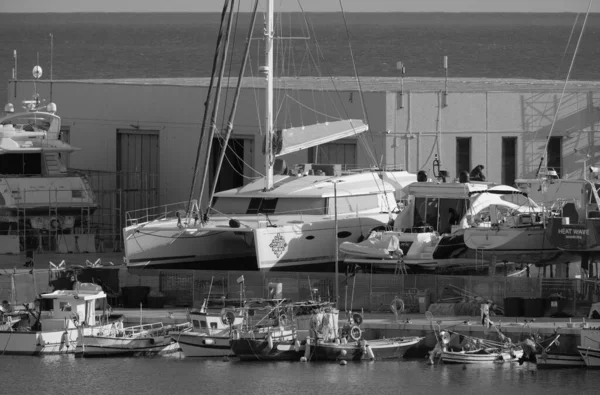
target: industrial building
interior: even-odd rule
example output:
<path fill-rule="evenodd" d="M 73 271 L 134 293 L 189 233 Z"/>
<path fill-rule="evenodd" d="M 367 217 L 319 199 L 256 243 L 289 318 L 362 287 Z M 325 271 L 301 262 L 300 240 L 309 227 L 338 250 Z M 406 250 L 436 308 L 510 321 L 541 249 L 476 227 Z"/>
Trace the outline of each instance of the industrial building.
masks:
<path fill-rule="evenodd" d="M 493 79 L 475 79 L 399 78 L 306 77 L 277 79 L 275 87 L 276 128 L 305 125 L 340 118 L 363 119 L 371 126 L 361 145 L 358 138 L 347 138 L 283 157 L 288 165 L 296 163 L 339 163 L 348 168 L 379 166 L 404 169 L 413 172 L 424 170 L 432 177 L 434 159 L 439 159 L 450 183 L 461 173 L 481 164 L 488 180 L 513 185 L 515 178 L 534 178 L 540 165 L 555 169 L 560 177 L 583 177 L 586 167 L 595 164 L 597 132 L 599 126 L 600 82 L 523 80 Z M 65 80 L 9 81 L 7 100 L 17 106 L 37 91 L 42 99 L 56 103 L 63 122 L 63 138 L 82 150 L 69 154 L 68 167 L 87 171 L 111 219 L 111 232 L 121 229 L 125 211 L 185 201 L 199 192 L 190 193 L 209 84 L 209 78 L 164 78 L 157 79 Z M 243 82 L 227 156 L 216 190 L 239 186 L 260 175 L 264 164 L 263 145 L 265 79 L 248 77 Z M 215 124 L 221 134 L 228 119 L 236 82 L 232 78 L 222 94 Z M 213 153 L 208 164 L 213 168 L 218 154 Z"/>

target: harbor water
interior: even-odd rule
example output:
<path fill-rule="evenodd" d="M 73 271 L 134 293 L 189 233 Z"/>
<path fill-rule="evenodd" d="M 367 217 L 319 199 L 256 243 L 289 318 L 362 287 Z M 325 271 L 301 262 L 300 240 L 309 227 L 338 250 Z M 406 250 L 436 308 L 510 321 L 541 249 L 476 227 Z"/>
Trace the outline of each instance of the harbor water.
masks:
<path fill-rule="evenodd" d="M 7 356 L 2 357 L 3 370 L 1 387 L 3 394 L 132 394 L 225 394 L 230 395 L 245 394 L 285 395 L 292 394 L 318 394 L 337 395 L 360 394 L 501 394 L 515 393 L 533 395 L 600 394 L 600 377 L 595 370 L 576 369 L 536 370 L 535 365 L 513 363 L 482 365 L 428 365 L 424 359 L 349 363 L 344 366 L 336 363 L 264 362 L 242 362 L 235 359 L 193 359 L 174 354 L 169 356 L 144 358 L 77 359 L 73 356 L 61 355 L 39 357 Z"/>

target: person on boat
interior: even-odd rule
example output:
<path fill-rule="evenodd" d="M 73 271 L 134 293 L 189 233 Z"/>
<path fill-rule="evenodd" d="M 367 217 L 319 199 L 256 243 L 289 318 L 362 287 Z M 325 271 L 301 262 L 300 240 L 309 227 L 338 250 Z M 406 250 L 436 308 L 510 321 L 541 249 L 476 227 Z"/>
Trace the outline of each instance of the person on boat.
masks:
<path fill-rule="evenodd" d="M 458 225 L 460 222 L 460 216 L 456 210 L 454 208 L 450 207 L 448 210 L 449 215 L 448 226 L 447 231 L 444 233 L 452 233 L 452 226 Z"/>
<path fill-rule="evenodd" d="M 0 308 L 0 315 L 12 313 L 13 311 L 13 309 L 11 305 L 7 300 L 3 300 L 1 303 Z"/>
<path fill-rule="evenodd" d="M 470 180 L 473 181 L 486 181 L 486 178 L 483 172 L 484 166 L 480 164 L 475 167 L 470 173 Z"/>

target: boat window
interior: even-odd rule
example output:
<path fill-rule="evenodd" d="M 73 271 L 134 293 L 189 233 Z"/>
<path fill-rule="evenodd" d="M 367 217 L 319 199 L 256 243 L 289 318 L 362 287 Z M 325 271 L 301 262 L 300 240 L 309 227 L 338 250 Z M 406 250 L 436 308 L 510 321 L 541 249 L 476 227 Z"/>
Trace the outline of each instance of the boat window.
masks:
<path fill-rule="evenodd" d="M 216 322 L 212 322 L 210 323 L 211 329 L 216 329 L 218 328 L 218 324 Z"/>
<path fill-rule="evenodd" d="M 469 205 L 468 200 L 464 199 L 454 199 L 444 198 L 439 200 L 439 215 L 437 225 L 431 224 L 437 230 L 441 233 L 451 233 L 452 225 L 458 225 L 466 213 Z"/>
<path fill-rule="evenodd" d="M 348 196 L 337 197 L 337 214 L 352 213 L 359 211 L 363 212 L 369 210 L 375 210 L 380 211 L 379 198 L 379 194 L 368 194 L 370 195 Z M 332 196 L 328 201 L 329 207 L 329 213 L 334 215 L 335 209 L 335 200 Z"/>
<path fill-rule="evenodd" d="M 438 230 L 438 222 L 439 198 L 415 198 L 415 208 L 413 222 L 413 226 L 424 226 L 426 225 L 434 227 L 435 230 Z"/>
<path fill-rule="evenodd" d="M 231 214 L 243 214 L 247 212 L 250 202 L 250 198 L 224 197 L 216 197 L 213 204 L 213 208 L 216 213 Z"/>
<path fill-rule="evenodd" d="M 71 306 L 69 302 L 60 302 L 60 310 L 63 311 L 71 311 L 72 306 Z"/>
<path fill-rule="evenodd" d="M 319 197 L 317 198 L 279 198 L 278 201 L 276 211 L 277 214 L 296 213 L 306 215 L 325 215 L 326 211 L 326 199 Z"/>
<path fill-rule="evenodd" d="M 275 207 L 276 209 L 278 199 L 276 198 L 271 199 L 257 198 L 252 198 L 249 205 L 246 214 L 268 213 L 267 214 L 275 213 Z"/>
<path fill-rule="evenodd" d="M 42 159 L 40 153 L 29 153 L 27 154 L 11 153 L 0 155 L 0 174 L 5 175 L 42 175 Z"/>

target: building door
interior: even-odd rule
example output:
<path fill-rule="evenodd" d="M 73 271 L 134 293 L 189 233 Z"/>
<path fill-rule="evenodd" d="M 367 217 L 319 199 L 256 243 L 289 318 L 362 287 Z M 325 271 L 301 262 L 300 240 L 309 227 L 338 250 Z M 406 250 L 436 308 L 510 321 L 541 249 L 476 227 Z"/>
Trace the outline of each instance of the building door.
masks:
<path fill-rule="evenodd" d="M 221 168 L 215 191 L 217 192 L 230 189 L 236 188 L 244 185 L 245 164 L 244 159 L 244 155 L 247 150 L 246 145 L 251 143 L 252 140 L 240 138 L 231 138 L 228 142 L 228 146 L 226 152 Z M 218 160 L 221 153 L 221 140 L 216 137 L 213 141 L 213 148 L 211 153 L 210 172 L 210 186 L 212 187 Z M 246 160 L 251 161 L 251 156 Z"/>
<path fill-rule="evenodd" d="M 456 173 L 459 178 L 461 172 L 466 171 L 469 175 L 471 170 L 471 137 L 456 137 Z"/>
<path fill-rule="evenodd" d="M 355 169 L 357 166 L 357 144 L 355 140 L 341 140 L 334 143 L 328 143 L 316 147 L 316 156 L 313 150 L 309 150 L 309 162 L 321 164 L 342 164 L 342 167 L 346 169 Z"/>
<path fill-rule="evenodd" d="M 562 177 L 562 139 L 561 135 L 556 137 L 550 137 L 548 144 L 547 153 L 547 169 L 554 169 L 557 173 L 559 177 Z"/>
<path fill-rule="evenodd" d="M 117 188 L 118 192 L 117 197 L 118 203 L 115 208 L 120 211 L 119 219 L 124 225 L 125 215 L 128 211 L 145 209 L 159 206 L 159 132 L 151 130 L 119 129 L 117 133 Z M 134 215 L 135 219 L 140 215 Z"/>
<path fill-rule="evenodd" d="M 517 168 L 517 137 L 502 137 L 502 183 L 506 185 L 513 186 L 516 178 Z"/>

